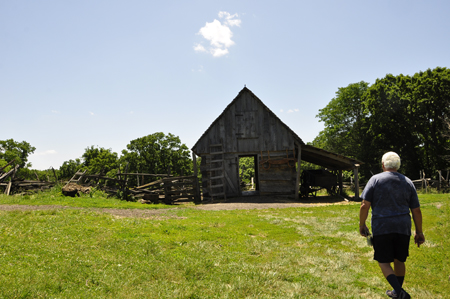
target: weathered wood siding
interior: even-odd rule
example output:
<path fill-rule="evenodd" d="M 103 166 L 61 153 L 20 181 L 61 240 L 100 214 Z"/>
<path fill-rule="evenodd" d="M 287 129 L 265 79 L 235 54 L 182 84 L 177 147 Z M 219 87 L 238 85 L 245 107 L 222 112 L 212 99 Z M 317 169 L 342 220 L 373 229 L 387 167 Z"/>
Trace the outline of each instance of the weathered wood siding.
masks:
<path fill-rule="evenodd" d="M 238 159 L 237 155 L 233 154 L 226 154 L 225 157 L 225 166 L 227 189 L 227 196 L 239 196 L 240 194 L 240 190 L 238 172 Z"/>
<path fill-rule="evenodd" d="M 242 92 L 235 100 L 213 124 L 197 143 L 195 148 L 195 152 L 200 155 L 205 153 L 209 153 L 209 144 L 223 143 L 225 153 L 237 153 L 241 154 L 252 153 L 256 153 L 262 151 L 277 151 L 294 148 L 294 143 L 295 137 L 280 120 L 255 98 L 251 92 Z"/>
<path fill-rule="evenodd" d="M 226 154 L 224 158 L 224 168 L 225 176 L 226 192 L 227 196 L 240 196 L 238 165 L 238 156 L 234 154 Z M 200 168 L 202 175 L 202 179 L 201 186 L 202 191 L 205 196 L 210 196 L 207 193 L 207 188 L 209 176 L 211 173 L 207 171 L 206 163 L 204 162 L 207 160 L 202 158 Z M 212 176 L 216 174 L 212 173 Z"/>
<path fill-rule="evenodd" d="M 260 193 L 261 195 L 272 194 L 295 194 L 296 174 L 296 170 L 295 163 L 287 164 L 270 164 L 266 163 L 259 166 L 259 175 Z M 275 161 L 289 157 L 289 158 L 293 158 L 293 154 L 284 152 L 271 152 L 270 155 L 271 160 Z M 264 154 L 263 160 L 267 160 L 267 155 Z"/>
<path fill-rule="evenodd" d="M 258 163 L 268 158 L 268 152 L 271 159 L 283 159 L 287 157 L 294 158 L 295 143 L 302 143 L 299 137 L 294 133 L 250 91 L 245 87 L 233 101 L 213 123 L 193 147 L 193 151 L 202 158 L 210 154 L 210 144 L 222 144 L 224 155 L 224 168 L 227 177 L 226 182 L 226 196 L 240 196 L 238 160 L 240 156 L 252 155 L 257 157 Z M 260 165 L 256 168 L 257 185 L 261 194 L 295 194 L 296 174 L 296 169 L 286 164 L 275 164 L 266 169 Z M 202 171 L 204 192 L 206 190 L 208 175 L 204 165 Z"/>

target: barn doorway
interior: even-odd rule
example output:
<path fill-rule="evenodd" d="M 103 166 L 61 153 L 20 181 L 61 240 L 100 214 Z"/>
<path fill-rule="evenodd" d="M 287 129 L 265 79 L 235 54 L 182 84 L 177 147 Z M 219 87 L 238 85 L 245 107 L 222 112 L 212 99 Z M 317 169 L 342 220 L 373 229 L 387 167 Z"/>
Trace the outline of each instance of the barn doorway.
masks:
<path fill-rule="evenodd" d="M 258 194 L 259 190 L 258 175 L 258 171 L 257 167 L 258 167 L 257 155 L 246 155 L 244 156 L 239 156 L 239 179 L 240 193 L 243 195 L 254 195 Z"/>

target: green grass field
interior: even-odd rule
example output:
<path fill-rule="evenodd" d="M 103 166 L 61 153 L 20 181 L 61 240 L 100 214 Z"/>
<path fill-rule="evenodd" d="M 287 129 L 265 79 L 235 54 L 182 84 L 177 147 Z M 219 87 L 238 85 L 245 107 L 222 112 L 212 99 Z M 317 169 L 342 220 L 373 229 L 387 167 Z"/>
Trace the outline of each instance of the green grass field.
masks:
<path fill-rule="evenodd" d="M 358 203 L 314 207 L 256 210 L 206 211 L 196 209 L 193 204 L 177 208 L 161 205 L 145 205 L 104 198 L 100 193 L 79 198 L 61 197 L 57 191 L 25 197 L 0 196 L 0 204 L 62 205 L 79 208 L 24 211 L 0 211 L 0 298 L 325 298 L 388 298 L 384 293 L 388 287 L 376 263 L 372 259 L 372 250 L 358 233 Z M 424 220 L 424 231 L 428 241 L 419 249 L 411 245 L 404 288 L 415 298 L 450 298 L 449 234 L 450 224 L 449 194 L 420 195 Z M 152 209 L 169 208 L 153 218 L 121 218 L 92 209 L 99 207 Z"/>

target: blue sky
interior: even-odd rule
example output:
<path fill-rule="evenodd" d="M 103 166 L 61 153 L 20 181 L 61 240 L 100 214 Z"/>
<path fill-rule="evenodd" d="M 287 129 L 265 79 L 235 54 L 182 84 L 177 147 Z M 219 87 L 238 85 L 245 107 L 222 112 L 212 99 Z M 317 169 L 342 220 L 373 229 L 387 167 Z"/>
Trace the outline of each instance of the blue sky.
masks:
<path fill-rule="evenodd" d="M 360 1 L 175 1 L 110 1 L 12 1 L 0 0 L 0 95 L 1 113 L 0 140 L 12 138 L 17 141 L 27 141 L 37 149 L 29 159 L 35 169 L 59 168 L 64 161 L 81 157 L 85 149 L 92 145 L 111 149 L 119 154 L 131 140 L 157 132 L 174 133 L 190 148 L 245 85 L 306 142 L 311 142 L 324 127 L 315 116 L 335 95 L 337 89 L 359 81 L 374 82 L 390 73 L 409 75 L 432 68 L 450 66 L 450 1 Z"/>

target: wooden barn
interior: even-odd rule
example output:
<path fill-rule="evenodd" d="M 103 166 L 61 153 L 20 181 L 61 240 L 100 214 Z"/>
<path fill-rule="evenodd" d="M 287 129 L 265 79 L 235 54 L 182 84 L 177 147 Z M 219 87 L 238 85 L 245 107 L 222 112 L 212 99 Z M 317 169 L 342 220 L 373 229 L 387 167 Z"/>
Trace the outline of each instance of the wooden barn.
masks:
<path fill-rule="evenodd" d="M 267 195 L 286 194 L 291 194 L 298 198 L 299 194 L 301 170 L 298 166 L 302 160 L 316 164 L 339 173 L 343 170 L 353 169 L 355 174 L 355 182 L 358 182 L 357 173 L 359 161 L 325 151 L 305 144 L 300 137 L 285 124 L 257 97 L 248 88 L 244 87 L 237 96 L 225 109 L 204 133 L 192 148 L 194 163 L 197 156 L 201 157 L 202 188 L 204 198 L 209 197 L 213 198 L 243 196 L 240 186 L 239 162 L 242 157 L 249 157 L 254 160 L 255 169 L 254 190 L 253 194 Z M 342 191 L 342 180 L 339 184 Z"/>

